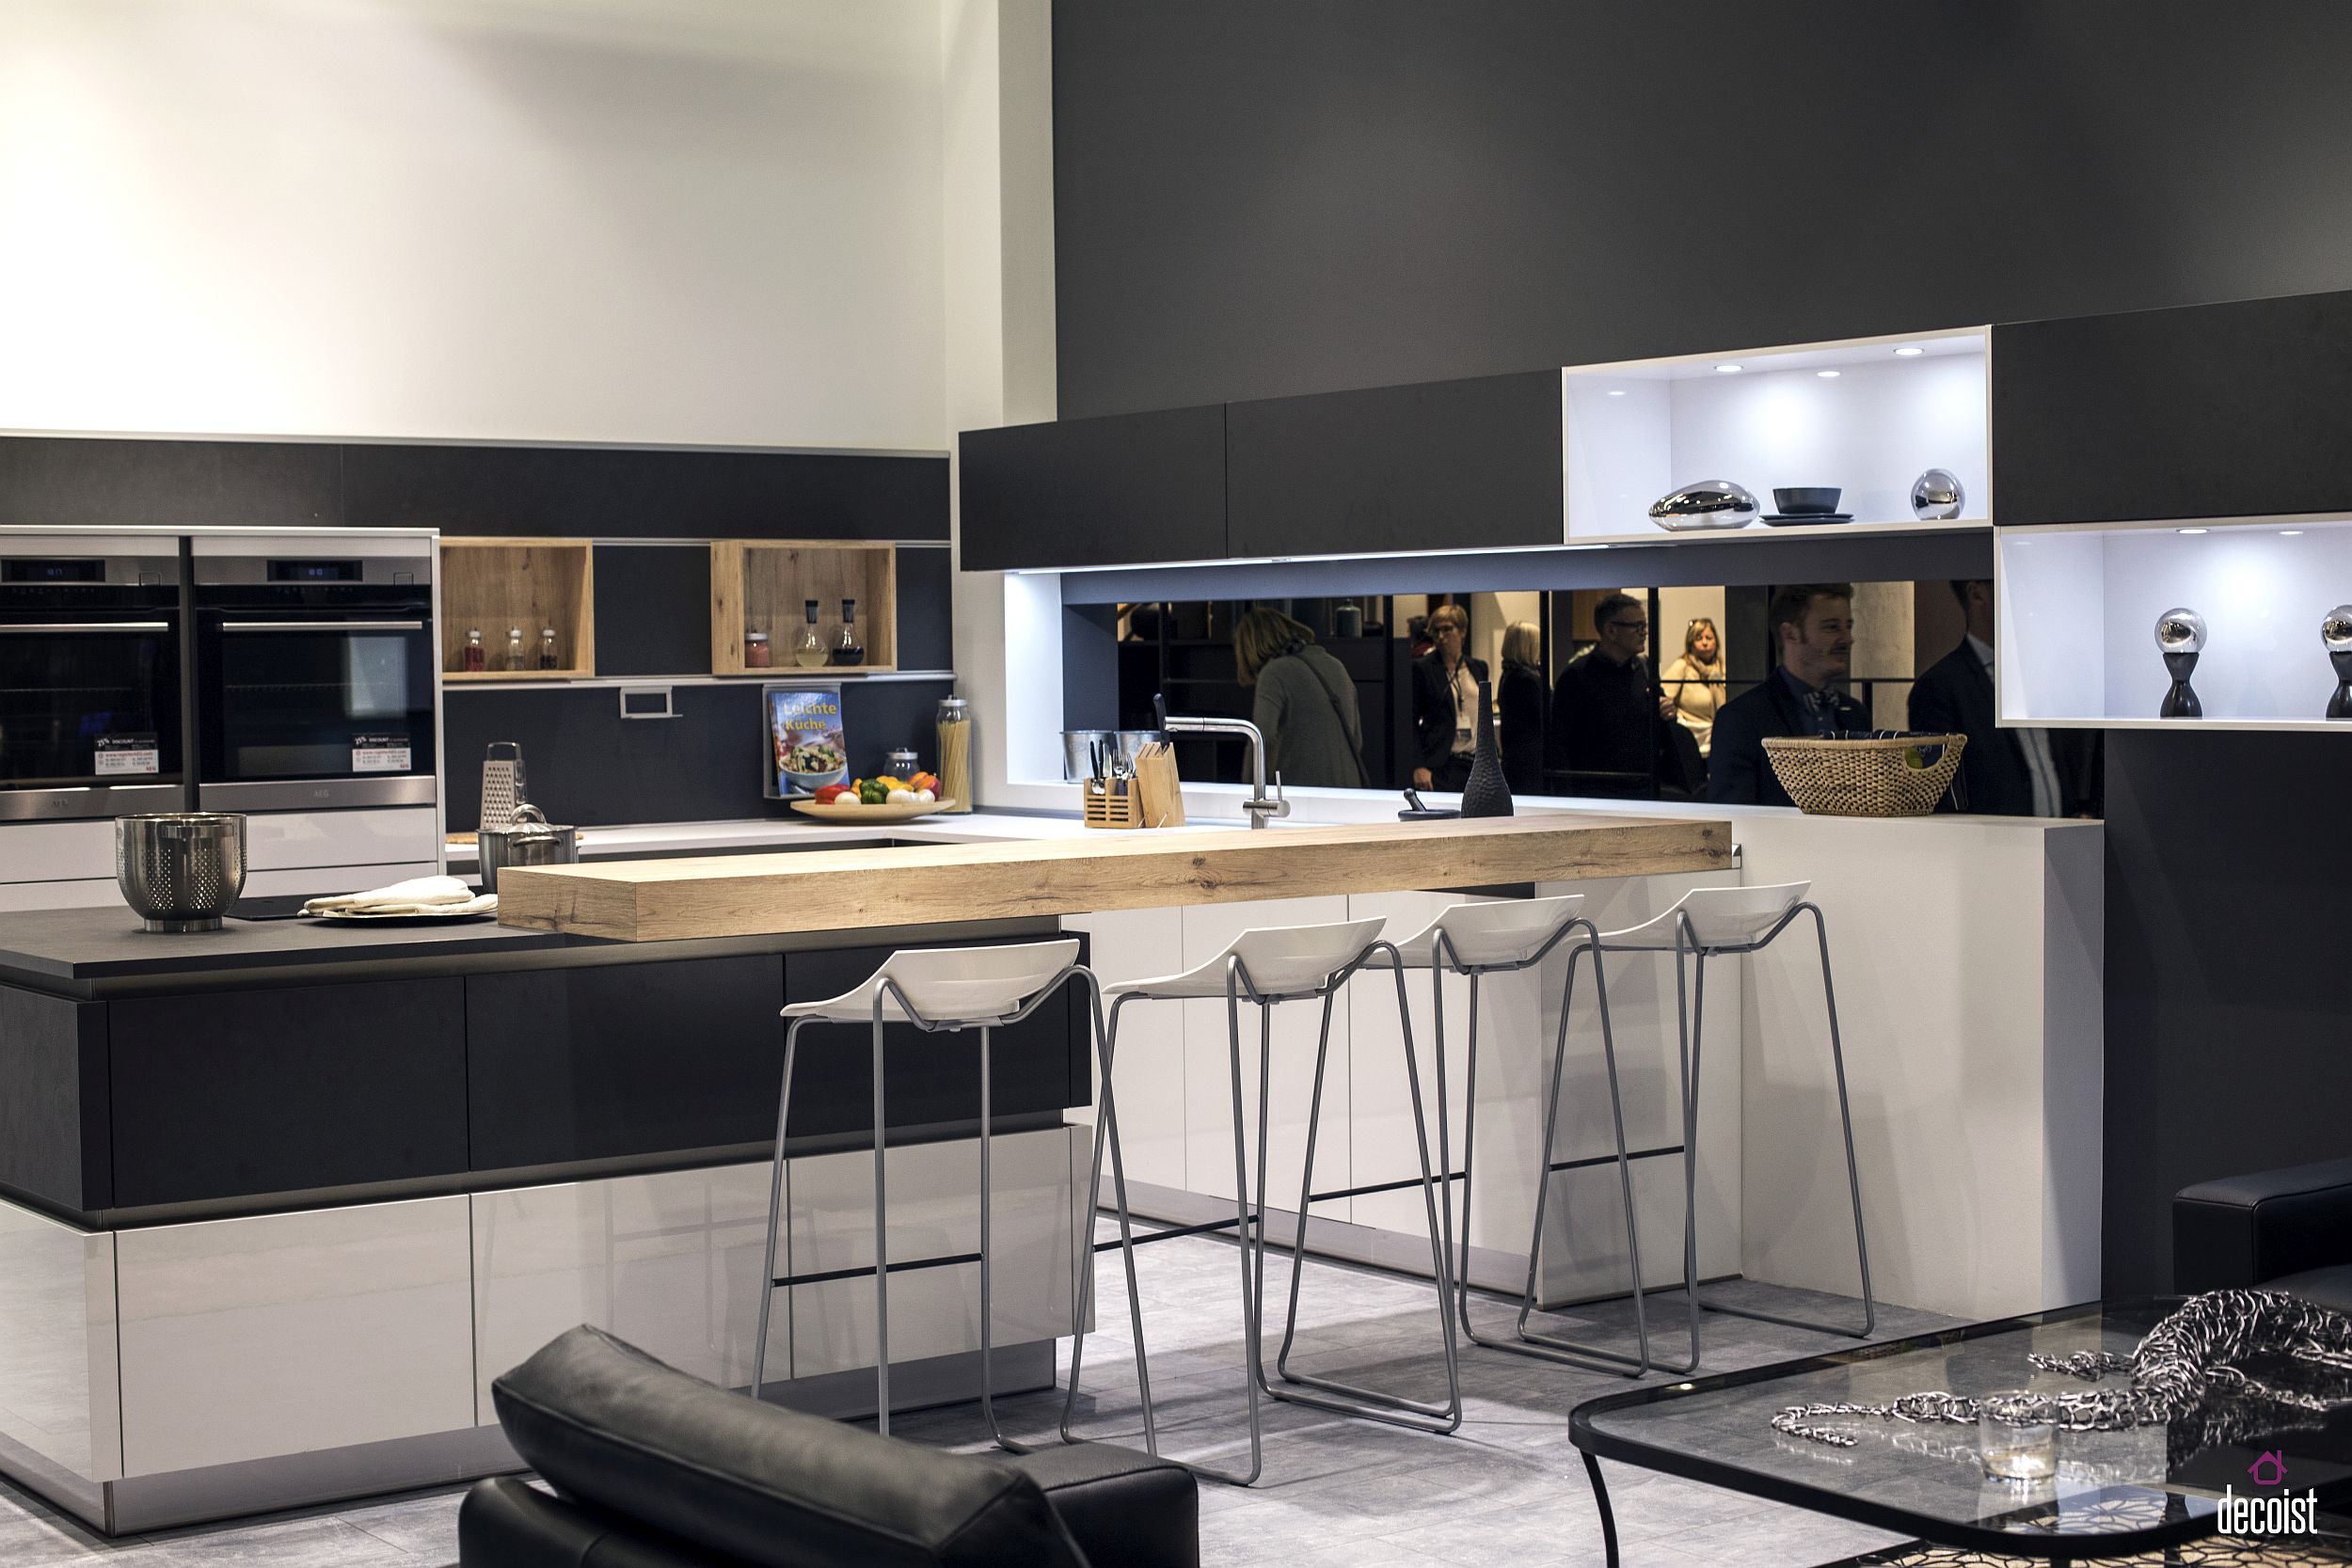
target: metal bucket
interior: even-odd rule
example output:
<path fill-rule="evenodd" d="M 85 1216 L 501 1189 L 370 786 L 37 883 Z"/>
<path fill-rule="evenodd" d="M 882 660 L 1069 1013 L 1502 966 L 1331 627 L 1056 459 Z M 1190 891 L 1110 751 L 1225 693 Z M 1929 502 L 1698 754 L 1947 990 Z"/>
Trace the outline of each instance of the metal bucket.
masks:
<path fill-rule="evenodd" d="M 499 871 L 508 867 L 576 864 L 580 857 L 579 833 L 573 826 L 548 824 L 540 808 L 527 802 L 516 807 L 512 827 L 503 831 L 481 830 L 477 838 L 478 865 L 484 893 L 495 893 Z"/>
<path fill-rule="evenodd" d="M 124 816 L 116 819 L 117 881 L 128 905 L 143 917 L 145 929 L 151 932 L 192 932 L 220 929 L 223 913 L 239 896 L 246 876 L 246 816 L 238 814 L 195 813 Z"/>

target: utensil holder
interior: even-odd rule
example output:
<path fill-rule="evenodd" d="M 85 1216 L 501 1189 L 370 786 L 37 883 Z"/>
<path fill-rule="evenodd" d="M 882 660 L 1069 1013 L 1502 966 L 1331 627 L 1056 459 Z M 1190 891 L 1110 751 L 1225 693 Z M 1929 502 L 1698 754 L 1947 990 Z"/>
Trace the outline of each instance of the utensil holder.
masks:
<path fill-rule="evenodd" d="M 1138 829 L 1147 827 L 1137 779 L 1116 781 L 1125 785 L 1123 789 L 1112 789 L 1109 782 L 1089 779 L 1082 782 L 1082 816 L 1085 828 Z"/>

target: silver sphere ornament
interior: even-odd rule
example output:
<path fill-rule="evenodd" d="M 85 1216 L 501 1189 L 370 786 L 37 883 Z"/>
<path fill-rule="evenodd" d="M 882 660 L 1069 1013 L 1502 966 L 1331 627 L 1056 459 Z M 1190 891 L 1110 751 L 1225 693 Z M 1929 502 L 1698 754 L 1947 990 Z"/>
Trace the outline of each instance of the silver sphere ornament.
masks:
<path fill-rule="evenodd" d="M 2168 654 L 2195 654 L 2201 652 L 2205 643 L 2207 629 L 2205 621 L 2197 611 L 2185 608 L 2175 608 L 2163 612 L 2156 621 L 2154 634 L 2158 648 Z"/>
<path fill-rule="evenodd" d="M 1923 521 L 1948 520 L 1961 517 L 1964 502 L 1964 490 L 1959 478 L 1949 470 L 1931 467 L 1915 481 L 1911 495 L 1911 505 L 1915 518 Z"/>
<path fill-rule="evenodd" d="M 2340 605 L 2328 612 L 2323 620 L 2320 630 L 2324 644 L 2330 653 L 2352 653 L 2352 605 Z"/>

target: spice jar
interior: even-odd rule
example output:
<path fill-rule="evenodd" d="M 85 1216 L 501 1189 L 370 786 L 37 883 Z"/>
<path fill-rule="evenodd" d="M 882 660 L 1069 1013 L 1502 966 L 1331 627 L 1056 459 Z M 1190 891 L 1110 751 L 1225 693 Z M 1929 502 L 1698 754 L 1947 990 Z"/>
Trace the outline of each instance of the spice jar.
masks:
<path fill-rule="evenodd" d="M 744 663 L 747 668 L 765 669 L 771 667 L 771 650 L 770 635 L 764 631 L 746 631 L 744 641 Z"/>

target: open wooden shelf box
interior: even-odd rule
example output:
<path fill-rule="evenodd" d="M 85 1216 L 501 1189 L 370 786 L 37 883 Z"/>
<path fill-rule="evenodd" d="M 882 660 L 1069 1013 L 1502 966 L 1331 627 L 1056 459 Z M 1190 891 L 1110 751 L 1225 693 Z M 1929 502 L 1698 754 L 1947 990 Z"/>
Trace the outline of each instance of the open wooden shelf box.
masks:
<path fill-rule="evenodd" d="M 441 597 L 441 668 L 447 683 L 586 678 L 595 674 L 593 550 L 589 540 L 551 538 L 444 538 L 440 541 Z M 482 631 L 487 669 L 477 673 L 464 670 L 464 647 L 470 629 Z M 528 669 L 518 672 L 503 670 L 509 628 L 520 628 Z M 561 668 L 547 671 L 537 668 L 542 630 L 555 629 Z"/>
<path fill-rule="evenodd" d="M 885 543 L 722 540 L 711 544 L 712 672 L 723 675 L 853 674 L 859 672 L 888 672 L 897 669 L 895 546 Z M 866 654 L 859 666 L 802 670 L 793 662 L 793 649 L 803 629 L 804 601 L 818 600 L 820 634 L 829 647 L 839 631 L 841 600 L 855 599 L 857 627 Z M 747 631 L 770 633 L 772 664 L 763 670 L 748 666 L 743 656 Z"/>

